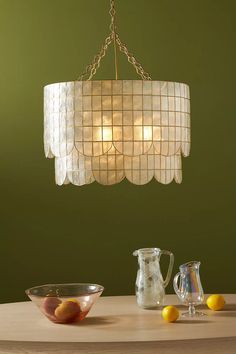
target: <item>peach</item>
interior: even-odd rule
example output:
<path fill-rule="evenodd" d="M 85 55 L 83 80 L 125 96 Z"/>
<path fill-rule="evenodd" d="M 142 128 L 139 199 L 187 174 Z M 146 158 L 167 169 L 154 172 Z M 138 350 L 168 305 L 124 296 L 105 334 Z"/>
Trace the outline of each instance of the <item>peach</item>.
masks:
<path fill-rule="evenodd" d="M 78 302 L 73 300 L 72 301 L 68 300 L 64 302 L 63 302 L 55 309 L 55 313 L 54 313 L 57 319 L 62 322 L 70 322 L 76 319 L 79 315 L 81 311 L 80 307 Z"/>
<path fill-rule="evenodd" d="M 47 315 L 51 316 L 55 316 L 54 315 L 56 309 L 62 302 L 59 298 L 50 296 L 48 297 L 46 297 L 43 302 L 43 309 Z"/>

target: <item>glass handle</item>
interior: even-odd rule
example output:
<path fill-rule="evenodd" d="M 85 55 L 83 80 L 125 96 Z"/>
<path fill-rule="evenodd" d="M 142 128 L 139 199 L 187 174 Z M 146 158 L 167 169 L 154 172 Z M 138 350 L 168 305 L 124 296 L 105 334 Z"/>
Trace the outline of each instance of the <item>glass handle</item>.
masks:
<path fill-rule="evenodd" d="M 162 254 L 167 255 L 170 257 L 170 260 L 168 269 L 166 277 L 164 281 L 163 282 L 164 289 L 165 288 L 166 288 L 170 280 L 172 271 L 173 270 L 174 260 L 174 256 L 172 252 L 165 250 L 161 250 L 160 253 L 160 257 Z"/>
<path fill-rule="evenodd" d="M 173 285 L 175 292 L 180 299 L 180 291 L 178 285 L 178 280 L 180 276 L 180 272 L 176 274 L 173 281 Z"/>

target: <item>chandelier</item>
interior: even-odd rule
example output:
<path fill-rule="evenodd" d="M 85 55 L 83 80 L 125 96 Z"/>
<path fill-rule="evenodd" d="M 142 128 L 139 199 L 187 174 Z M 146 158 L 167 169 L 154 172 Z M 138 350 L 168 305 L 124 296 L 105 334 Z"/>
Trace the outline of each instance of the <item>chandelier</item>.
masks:
<path fill-rule="evenodd" d="M 56 184 L 61 185 L 71 183 L 79 186 L 96 181 L 101 184 L 108 185 L 119 183 L 125 178 L 134 184 L 141 185 L 148 183 L 153 177 L 160 183 L 167 184 L 174 180 L 180 184 L 182 180 L 181 156 L 188 156 L 190 149 L 190 97 L 188 85 L 183 83 L 152 80 L 148 73 L 144 71 L 141 65 L 129 51 L 118 35 L 116 26 L 114 0 L 110 0 L 110 12 L 111 17 L 110 32 L 99 53 L 95 56 L 93 61 L 76 81 L 56 83 L 45 86 L 44 91 L 44 139 L 45 155 L 50 158 L 55 157 L 55 172 Z M 115 80 L 92 80 L 108 48 L 113 43 L 114 47 L 115 69 Z M 128 60 L 134 67 L 140 78 L 139 80 L 118 80 L 117 55 L 118 49 L 127 56 Z"/>

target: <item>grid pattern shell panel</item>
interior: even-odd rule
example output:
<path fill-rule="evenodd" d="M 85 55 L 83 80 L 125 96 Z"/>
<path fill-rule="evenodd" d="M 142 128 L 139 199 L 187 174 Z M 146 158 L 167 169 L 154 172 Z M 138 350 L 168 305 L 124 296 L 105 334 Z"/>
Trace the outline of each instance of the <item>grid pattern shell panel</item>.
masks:
<path fill-rule="evenodd" d="M 101 156 L 93 157 L 87 157 L 81 154 L 75 149 L 69 156 L 55 159 L 56 183 L 59 185 L 71 183 L 80 186 L 85 184 L 89 184 L 96 180 L 99 183 L 105 185 L 110 185 L 120 183 L 125 177 L 132 183 L 138 185 L 143 185 L 149 182 L 154 178 L 159 182 L 163 184 L 168 184 L 174 180 L 178 183 L 181 183 L 182 179 L 181 157 L 180 152 L 172 156 L 165 156 L 157 154 L 153 148 L 146 154 L 135 156 L 125 156 L 118 153 L 113 147 L 109 152 Z"/>
<path fill-rule="evenodd" d="M 188 157 L 190 150 L 190 101 L 189 88 L 186 84 L 171 82 L 144 80 L 103 80 L 101 81 L 82 81 L 58 83 L 46 86 L 44 90 L 44 141 L 45 153 L 47 157 L 56 157 L 56 183 L 60 185 L 64 183 L 72 183 L 78 185 L 88 184 L 96 180 L 100 183 L 106 185 L 118 183 L 125 177 L 133 183 L 140 184 L 148 183 L 154 176 L 159 182 L 166 184 L 175 179 L 178 184 L 182 181 L 181 154 Z"/>
<path fill-rule="evenodd" d="M 59 185 L 70 183 L 80 186 L 80 185 L 89 184 L 95 180 L 101 184 L 106 185 L 110 185 L 115 184 L 120 182 L 124 179 L 125 175 L 124 170 L 124 159 L 123 155 L 118 153 L 115 149 L 112 149 L 107 153 L 101 156 L 88 157 L 81 154 L 75 149 L 69 156 L 55 159 L 55 171 L 56 183 Z"/>
<path fill-rule="evenodd" d="M 44 141 L 45 153 L 47 157 L 53 157 L 49 155 L 53 155 L 59 157 L 67 156 L 72 150 L 74 146 L 74 114 L 75 110 L 74 103 L 74 88 L 75 86 L 73 82 L 67 82 L 65 83 L 58 83 L 46 86 L 44 89 Z"/>

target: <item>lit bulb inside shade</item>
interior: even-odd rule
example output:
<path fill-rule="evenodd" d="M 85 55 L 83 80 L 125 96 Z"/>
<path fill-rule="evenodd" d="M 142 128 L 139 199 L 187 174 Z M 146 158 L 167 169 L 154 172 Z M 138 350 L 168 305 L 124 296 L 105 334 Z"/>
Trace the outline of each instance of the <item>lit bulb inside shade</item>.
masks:
<path fill-rule="evenodd" d="M 44 129 L 45 151 L 47 157 L 56 157 L 56 178 L 59 185 L 70 182 L 76 185 L 90 184 L 95 180 L 104 185 L 118 183 L 125 177 L 135 184 L 147 184 L 153 176 L 160 182 L 165 184 L 170 183 L 174 177 L 179 184 L 181 180 L 181 153 L 185 156 L 189 156 L 190 144 L 190 122 L 189 89 L 187 85 L 180 83 L 145 80 L 107 80 L 95 81 L 91 80 L 50 84 L 45 87 L 45 125 Z"/>
<path fill-rule="evenodd" d="M 152 139 L 152 127 L 150 126 L 144 126 L 143 129 L 143 136 L 144 140 L 149 141 L 153 140 Z"/>
<path fill-rule="evenodd" d="M 112 128 L 110 127 L 103 127 L 102 130 L 102 141 L 112 141 Z"/>

